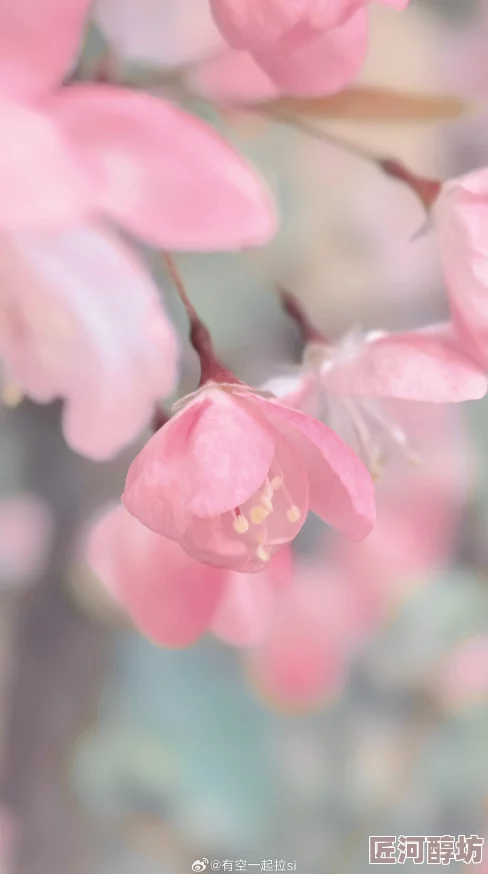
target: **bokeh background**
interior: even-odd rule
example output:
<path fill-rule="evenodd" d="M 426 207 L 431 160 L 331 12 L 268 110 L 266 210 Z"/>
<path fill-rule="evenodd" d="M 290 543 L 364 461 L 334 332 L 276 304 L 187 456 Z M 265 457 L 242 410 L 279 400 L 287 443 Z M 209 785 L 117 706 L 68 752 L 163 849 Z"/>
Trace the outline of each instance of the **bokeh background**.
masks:
<path fill-rule="evenodd" d="M 331 683 L 314 707 L 275 706 L 249 678 L 245 655 L 210 636 L 184 652 L 158 649 L 135 632 L 83 564 L 83 534 L 97 508 L 119 496 L 134 449 L 108 464 L 96 465 L 72 454 L 61 437 L 58 406 L 36 407 L 28 402 L 0 412 L 0 725 L 3 874 L 184 874 L 196 859 L 287 860 L 302 874 L 362 874 L 368 870 L 368 834 L 488 835 L 488 402 L 463 405 L 441 420 L 415 416 L 431 453 L 418 477 L 436 475 L 408 524 L 393 526 L 384 537 L 392 546 L 382 607 L 355 646 L 339 682 Z M 282 231 L 266 251 L 236 255 L 184 255 L 177 260 L 191 297 L 212 332 L 220 357 L 242 377 L 256 385 L 299 359 L 298 332 L 282 312 L 273 288 L 278 281 L 294 291 L 324 334 L 334 338 L 356 326 L 387 330 L 419 325 L 445 316 L 446 306 L 432 233 L 411 241 L 424 219 L 413 194 L 366 163 L 281 126 L 232 112 L 223 120 L 202 102 L 195 109 L 221 128 L 260 168 L 273 189 L 282 213 Z M 401 16 L 384 7 L 372 8 L 372 44 L 361 81 L 416 92 L 455 92 L 473 102 L 473 112 L 447 123 L 329 123 L 327 128 L 400 159 L 422 174 L 448 177 L 488 163 L 488 10 L 485 0 L 415 0 Z M 312 519 L 295 542 L 297 564 L 310 563 L 327 578 L 335 538 Z M 384 563 L 384 548 L 364 550 L 352 562 L 355 589 L 370 591 Z M 392 465 L 378 489 L 387 516 L 400 510 L 406 474 Z M 167 307 L 185 339 L 187 327 L 182 307 L 153 258 Z M 193 352 L 185 346 L 179 395 L 196 388 L 199 370 Z M 97 58 L 102 44 L 99 32 L 89 33 L 83 64 Z M 426 540 L 432 549 L 422 561 L 408 561 Z M 162 41 L 160 67 L 171 68 L 172 59 Z"/>

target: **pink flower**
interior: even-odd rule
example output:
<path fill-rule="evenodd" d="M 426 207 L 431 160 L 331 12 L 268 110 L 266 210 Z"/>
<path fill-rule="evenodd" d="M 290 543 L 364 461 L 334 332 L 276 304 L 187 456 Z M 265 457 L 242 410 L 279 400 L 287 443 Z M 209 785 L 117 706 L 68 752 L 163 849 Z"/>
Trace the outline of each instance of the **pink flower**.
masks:
<path fill-rule="evenodd" d="M 259 578 L 201 564 L 189 556 L 173 541 L 154 534 L 119 506 L 103 514 L 91 528 L 87 543 L 86 554 L 89 565 L 114 597 L 129 614 L 140 631 L 162 646 L 186 647 L 208 630 L 230 643 L 241 646 L 255 645 L 263 639 L 272 620 L 274 606 L 280 593 L 291 581 L 291 553 L 286 548 L 276 555 Z"/>
<path fill-rule="evenodd" d="M 162 308 L 158 291 L 140 264 L 113 235 L 92 223 L 48 237 L 26 233 L 0 237 L 2 284 L 0 295 L 0 355 L 4 363 L 4 395 L 7 400 L 14 387 L 42 404 L 61 396 L 65 401 L 63 423 L 66 439 L 73 449 L 94 459 L 109 457 L 136 438 L 150 420 L 157 400 L 174 390 L 177 374 L 178 344 L 174 330 Z"/>
<path fill-rule="evenodd" d="M 151 438 L 129 469 L 123 501 L 127 509 L 151 530 L 179 542 L 188 553 L 200 561 L 244 572 L 261 571 L 279 546 L 292 541 L 302 527 L 310 508 L 325 521 L 353 538 L 360 539 L 370 531 L 374 521 L 374 489 L 366 469 L 348 447 L 325 425 L 263 396 L 245 385 L 210 382 L 184 400 L 185 407 Z"/>
<path fill-rule="evenodd" d="M 95 458 L 106 458 L 134 439 L 148 423 L 155 401 L 173 390 L 176 378 L 177 340 L 159 301 L 159 294 L 146 271 L 116 237 L 99 224 L 105 216 L 151 244 L 172 248 L 225 249 L 265 242 L 274 232 L 275 220 L 269 196 L 255 174 L 211 128 L 166 101 L 117 87 L 80 85 L 55 90 L 74 61 L 89 5 L 88 0 L 45 0 L 41 14 L 26 0 L 14 4 L 0 0 L 0 189 L 0 245 L 2 260 L 0 351 L 6 373 L 5 397 L 26 394 L 43 403 L 59 397 L 66 400 L 64 422 L 66 437 L 74 449 Z"/>
<path fill-rule="evenodd" d="M 8 585 L 28 582 L 37 577 L 43 572 L 51 548 L 53 533 L 53 518 L 49 507 L 37 496 L 26 493 L 6 498 L 0 501 L 0 576 L 2 583 Z"/>
<path fill-rule="evenodd" d="M 261 67 L 282 90 L 295 94 L 328 93 L 340 90 L 357 74 L 364 60 L 367 48 L 368 26 L 365 0 L 299 0 L 211 0 L 211 6 L 217 23 L 228 42 L 235 49 L 249 51 Z M 404 8 L 409 0 L 381 0 L 397 8 Z"/>
<path fill-rule="evenodd" d="M 459 349 L 448 327 L 439 327 L 397 334 L 374 332 L 364 335 L 359 331 L 353 331 L 335 346 L 318 335 L 307 344 L 301 369 L 289 375 L 269 380 L 265 387 L 279 396 L 282 402 L 324 418 L 361 456 L 373 474 L 377 475 L 393 447 L 398 447 L 408 457 L 415 460 L 405 432 L 380 402 L 394 399 L 439 404 L 453 403 L 483 397 L 487 389 L 487 380 L 483 369 Z"/>

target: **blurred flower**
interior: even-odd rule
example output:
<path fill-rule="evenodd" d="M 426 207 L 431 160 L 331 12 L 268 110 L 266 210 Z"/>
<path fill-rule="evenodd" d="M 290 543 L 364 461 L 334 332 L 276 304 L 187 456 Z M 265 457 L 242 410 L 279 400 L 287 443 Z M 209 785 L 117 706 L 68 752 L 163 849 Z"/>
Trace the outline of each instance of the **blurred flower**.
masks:
<path fill-rule="evenodd" d="M 129 468 L 123 500 L 127 509 L 150 529 L 179 542 L 188 553 L 201 561 L 243 572 L 262 571 L 273 553 L 281 546 L 292 541 L 302 527 L 310 509 L 328 523 L 355 539 L 367 536 L 374 522 L 374 491 L 370 477 L 361 462 L 331 430 L 318 421 L 266 398 L 245 385 L 207 382 L 193 395 L 183 399 L 184 408 L 151 438 Z"/>
<path fill-rule="evenodd" d="M 231 644 L 242 646 L 255 644 L 263 638 L 272 619 L 274 605 L 279 593 L 291 580 L 291 552 L 285 548 L 271 560 L 265 571 L 258 579 L 253 575 L 242 575 L 201 564 L 186 554 L 177 543 L 154 533 L 142 525 L 122 507 L 118 506 L 104 513 L 91 527 L 87 542 L 86 555 L 91 568 L 118 602 L 126 609 L 142 633 L 160 645 L 181 647 L 191 644 L 206 631 L 211 631 Z"/>
<path fill-rule="evenodd" d="M 229 248 L 265 242 L 275 229 L 271 200 L 253 172 L 211 128 L 165 101 L 124 89 L 99 85 L 81 85 L 55 90 L 74 55 L 89 4 L 86 0 L 49 0 L 40 19 L 23 0 L 13 8 L 6 0 L 0 3 L 0 39 L 3 53 L 0 62 L 0 126 L 3 144 L 0 159 L 2 276 L 0 350 L 8 376 L 3 395 L 9 403 L 26 392 L 42 403 L 59 396 L 66 400 L 65 435 L 73 448 L 94 458 L 105 458 L 133 440 L 149 421 L 155 400 L 173 390 L 176 378 L 176 341 L 149 275 L 124 246 L 95 223 L 94 213 L 102 212 L 154 245 L 201 249 Z"/>
<path fill-rule="evenodd" d="M 32 494 L 25 493 L 2 499 L 0 503 L 0 579 L 3 585 L 22 584 L 29 582 L 42 574 L 51 549 L 54 521 L 48 505 L 38 497 Z"/>
<path fill-rule="evenodd" d="M 175 332 L 162 308 L 158 292 L 147 273 L 114 235 L 92 224 L 65 231 L 54 238 L 30 234 L 20 234 L 0 240 L 2 283 L 0 294 L 0 353 L 4 361 L 5 392 L 11 385 L 19 386 L 36 401 L 48 402 L 59 396 L 65 400 L 63 422 L 66 439 L 72 448 L 94 459 L 105 459 L 136 438 L 150 420 L 157 400 L 173 391 L 177 376 L 178 345 Z"/>
<path fill-rule="evenodd" d="M 338 0 L 316 4 L 307 0 L 298 4 L 289 0 L 268 0 L 258 3 L 253 0 L 210 0 L 216 21 L 225 37 L 233 48 L 250 52 L 259 65 L 282 90 L 292 93 L 303 94 L 315 93 L 324 94 L 340 90 L 357 74 L 365 58 L 367 48 L 368 26 L 364 0 Z M 400 9 L 407 5 L 408 0 L 381 0 Z"/>

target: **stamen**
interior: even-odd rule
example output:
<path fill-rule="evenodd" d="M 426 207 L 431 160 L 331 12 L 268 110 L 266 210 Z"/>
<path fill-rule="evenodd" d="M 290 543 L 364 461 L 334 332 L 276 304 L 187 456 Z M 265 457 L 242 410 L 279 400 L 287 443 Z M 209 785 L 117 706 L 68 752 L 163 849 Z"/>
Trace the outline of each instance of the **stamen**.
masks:
<path fill-rule="evenodd" d="M 264 562 L 268 562 L 270 559 L 270 554 L 268 550 L 262 545 L 259 545 L 256 551 L 256 553 L 259 559 Z"/>
<path fill-rule="evenodd" d="M 269 514 L 269 512 L 263 507 L 257 506 L 253 506 L 250 511 L 250 518 L 252 523 L 256 525 L 261 525 Z"/>
<path fill-rule="evenodd" d="M 247 518 L 243 514 L 239 514 L 234 520 L 233 525 L 234 530 L 239 534 L 245 534 L 249 528 L 249 524 Z"/>
<path fill-rule="evenodd" d="M 290 522 L 293 523 L 297 522 L 301 518 L 301 513 L 298 507 L 294 503 L 287 511 L 287 517 Z"/>
<path fill-rule="evenodd" d="M 268 495 L 264 494 L 261 499 L 261 503 L 268 513 L 272 513 L 274 508 L 273 509 L 273 504 L 271 499 Z"/>
<path fill-rule="evenodd" d="M 279 476 L 275 476 L 271 481 L 271 487 L 273 491 L 276 491 L 280 489 L 283 484 L 283 478 Z"/>

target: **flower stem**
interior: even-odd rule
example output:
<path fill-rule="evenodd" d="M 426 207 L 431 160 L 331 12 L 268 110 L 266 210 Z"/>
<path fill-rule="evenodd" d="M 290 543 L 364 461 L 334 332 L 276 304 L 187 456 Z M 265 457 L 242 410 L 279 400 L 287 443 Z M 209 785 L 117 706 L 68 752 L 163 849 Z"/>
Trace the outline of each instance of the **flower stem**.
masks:
<path fill-rule="evenodd" d="M 323 343 L 327 342 L 324 336 L 312 323 L 306 314 L 299 300 L 290 292 L 280 286 L 277 287 L 284 311 L 294 320 L 300 332 L 304 344 L 315 342 L 318 343 Z"/>
<path fill-rule="evenodd" d="M 199 358 L 201 369 L 200 386 L 209 381 L 232 383 L 240 382 L 222 363 L 218 358 L 215 352 L 210 332 L 200 319 L 195 308 L 188 295 L 180 274 L 173 258 L 168 252 L 162 251 L 162 258 L 166 271 L 177 291 L 187 314 L 190 324 L 190 341 Z"/>
<path fill-rule="evenodd" d="M 420 200 L 425 209 L 428 213 L 440 194 L 442 184 L 440 180 L 417 176 L 395 159 L 380 156 L 368 148 L 321 129 L 303 120 L 267 110 L 265 114 L 269 117 L 270 115 L 277 121 L 292 127 L 309 137 L 327 143 L 375 165 L 388 176 L 406 184 L 410 189 Z"/>

